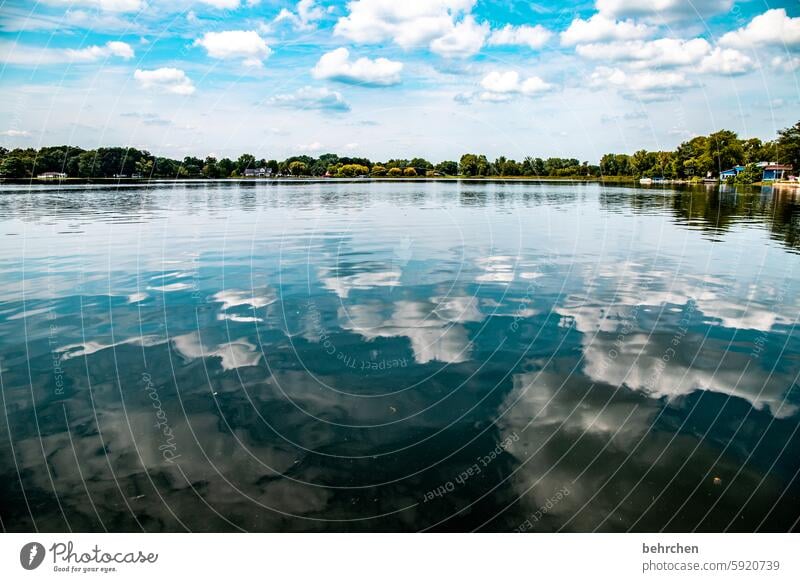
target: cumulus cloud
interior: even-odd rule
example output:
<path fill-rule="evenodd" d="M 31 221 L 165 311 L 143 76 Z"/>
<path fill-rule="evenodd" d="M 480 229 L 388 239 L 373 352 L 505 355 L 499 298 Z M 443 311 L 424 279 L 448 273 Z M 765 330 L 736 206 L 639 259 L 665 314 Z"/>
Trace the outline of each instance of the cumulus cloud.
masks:
<path fill-rule="evenodd" d="M 349 51 L 343 47 L 324 54 L 319 60 L 311 72 L 313 77 L 319 79 L 327 79 L 343 83 L 371 86 L 387 86 L 396 84 L 400 82 L 400 74 L 403 68 L 403 63 L 389 60 L 385 58 L 371 59 L 364 57 L 351 61 Z"/>
<path fill-rule="evenodd" d="M 315 0 L 300 0 L 296 5 L 294 12 L 286 8 L 282 9 L 272 22 L 276 23 L 287 22 L 291 24 L 295 30 L 299 30 L 303 31 L 312 30 L 316 27 L 316 22 L 322 18 L 325 14 L 324 9 L 316 4 Z"/>
<path fill-rule="evenodd" d="M 133 75 L 143 89 L 153 89 L 169 93 L 180 95 L 189 95 L 195 92 L 195 88 L 191 80 L 184 71 L 176 68 L 164 67 L 152 70 L 147 70 L 137 69 Z"/>
<path fill-rule="evenodd" d="M 102 46 L 91 46 L 81 49 L 68 49 L 65 54 L 73 61 L 79 61 L 90 62 L 95 61 L 112 56 L 116 56 L 127 60 L 134 57 L 134 51 L 130 45 L 124 42 L 115 41 L 111 41 Z"/>
<path fill-rule="evenodd" d="M 44 0 L 45 4 L 56 6 L 64 6 L 69 8 L 80 7 L 86 7 L 108 12 L 116 12 L 120 13 L 139 12 L 147 6 L 145 0 Z"/>
<path fill-rule="evenodd" d="M 0 131 L 0 136 L 9 137 L 26 137 L 30 136 L 30 132 L 25 130 L 7 129 L 9 130 Z"/>
<path fill-rule="evenodd" d="M 504 45 L 517 46 L 527 46 L 532 49 L 539 49 L 543 47 L 552 36 L 552 32 L 540 25 L 530 26 L 526 25 L 514 26 L 507 24 L 502 28 L 493 31 L 488 40 L 488 44 L 494 46 Z"/>
<path fill-rule="evenodd" d="M 102 59 L 113 57 L 118 57 L 127 60 L 134 56 L 134 51 L 128 43 L 113 41 L 102 45 L 94 45 L 78 49 L 55 49 L 23 45 L 14 43 L 0 43 L 0 62 L 11 65 L 37 66 L 62 63 L 82 63 L 95 62 Z"/>
<path fill-rule="evenodd" d="M 490 27 L 484 23 L 478 24 L 472 16 L 466 16 L 462 21 L 458 23 L 448 32 L 440 37 L 433 40 L 430 45 L 431 51 L 442 56 L 450 58 L 466 58 L 479 52 L 484 43 Z"/>
<path fill-rule="evenodd" d="M 579 45 L 575 51 L 582 57 L 593 60 L 616 61 L 630 61 L 632 66 L 642 68 L 664 68 L 695 65 L 711 53 L 711 46 L 705 39 L 699 38 L 688 40 L 669 38 L 663 38 L 651 41 L 629 41 L 600 44 Z"/>
<path fill-rule="evenodd" d="M 700 73 L 716 74 L 730 76 L 745 74 L 755 69 L 755 63 L 751 58 L 737 50 L 733 49 L 724 49 L 717 47 L 701 61 L 699 69 Z"/>
<path fill-rule="evenodd" d="M 770 63 L 773 68 L 787 72 L 792 72 L 800 68 L 800 57 L 775 56 L 770 62 Z"/>
<path fill-rule="evenodd" d="M 800 47 L 800 17 L 790 18 L 784 8 L 769 10 L 757 16 L 743 28 L 726 33 L 719 41 L 721 45 L 737 48 L 746 48 L 758 46 L 773 46 Z"/>
<path fill-rule="evenodd" d="M 479 51 L 488 33 L 488 25 L 477 23 L 470 13 L 476 0 L 430 0 L 408 3 L 395 0 L 353 0 L 348 5 L 349 13 L 337 21 L 334 30 L 335 34 L 359 43 L 378 43 L 390 41 L 405 49 L 426 46 L 438 54 L 449 57 L 469 56 Z"/>
<path fill-rule="evenodd" d="M 589 85 L 594 88 L 602 89 L 611 86 L 619 87 L 623 96 L 636 100 L 647 101 L 654 101 L 668 99 L 678 91 L 694 85 L 682 72 L 627 72 L 619 68 L 599 67 L 590 75 Z"/>
<path fill-rule="evenodd" d="M 561 44 L 567 46 L 585 43 L 595 43 L 599 42 L 633 40 L 642 39 L 652 35 L 655 29 L 650 26 L 629 20 L 618 21 L 601 14 L 595 14 L 587 20 L 575 19 L 566 30 L 561 33 Z"/>
<path fill-rule="evenodd" d="M 262 61 L 268 57 L 272 51 L 264 40 L 256 31 L 231 30 L 219 32 L 208 32 L 201 38 L 196 40 L 194 44 L 206 49 L 208 56 L 218 59 L 242 59 L 243 65 L 251 67 L 262 67 Z"/>
<path fill-rule="evenodd" d="M 492 71 L 482 78 L 481 86 L 484 90 L 479 96 L 481 100 L 497 102 L 506 101 L 517 95 L 534 96 L 553 90 L 553 85 L 536 76 L 531 76 L 523 80 L 516 71 Z"/>
<path fill-rule="evenodd" d="M 310 143 L 304 144 L 297 144 L 296 149 L 302 152 L 316 152 L 320 151 L 325 147 L 320 141 L 315 141 Z"/>
<path fill-rule="evenodd" d="M 659 23 L 690 19 L 706 18 L 730 10 L 734 0 L 597 0 L 596 7 L 600 13 L 612 18 L 642 18 Z"/>
<path fill-rule="evenodd" d="M 208 5 L 218 9 L 226 9 L 230 10 L 235 9 L 239 7 L 239 0 L 200 0 L 200 3 Z M 249 4 L 253 4 L 252 0 Z"/>
<path fill-rule="evenodd" d="M 735 49 L 712 48 L 709 42 L 701 38 L 687 40 L 671 38 L 663 38 L 651 41 L 633 41 L 580 45 L 576 49 L 577 54 L 587 59 L 628 64 L 628 68 L 636 70 L 650 70 L 675 68 L 693 72 L 731 76 L 743 74 L 754 70 L 756 66 L 754 60 Z"/>
<path fill-rule="evenodd" d="M 267 102 L 277 106 L 301 109 L 312 109 L 338 111 L 349 111 L 350 107 L 339 92 L 324 88 L 314 88 L 310 86 L 305 86 L 292 93 L 276 95 Z"/>

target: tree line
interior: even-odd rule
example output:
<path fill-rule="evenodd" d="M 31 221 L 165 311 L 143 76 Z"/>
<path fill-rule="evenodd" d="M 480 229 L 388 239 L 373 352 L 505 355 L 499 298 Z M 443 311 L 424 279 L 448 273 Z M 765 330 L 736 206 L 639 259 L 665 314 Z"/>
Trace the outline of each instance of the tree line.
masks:
<path fill-rule="evenodd" d="M 490 177 L 494 176 L 571 177 L 625 176 L 634 177 L 662 177 L 670 179 L 690 179 L 716 175 L 736 165 L 748 166 L 744 176 L 756 178 L 754 164 L 761 161 L 779 162 L 800 168 L 800 121 L 793 126 L 779 131 L 776 140 L 762 142 L 759 138 L 741 139 L 732 131 L 724 130 L 685 141 L 674 151 L 638 151 L 632 154 L 606 153 L 597 166 L 574 158 L 555 158 L 525 157 L 521 162 L 501 156 L 490 162 L 485 155 L 469 153 L 462 155 L 459 161 L 443 161 L 435 164 L 421 157 L 374 162 L 366 158 L 341 156 L 331 153 L 314 157 L 306 155 L 288 157 L 283 161 L 260 159 L 251 154 L 243 154 L 235 160 L 209 156 L 204 159 L 188 156 L 180 160 L 156 156 L 145 150 L 126 147 L 106 147 L 88 150 L 72 146 L 58 146 L 9 150 L 0 146 L 0 177 L 19 179 L 31 178 L 47 172 L 65 173 L 69 177 L 90 178 L 140 177 L 145 178 L 223 178 L 244 176 L 247 170 L 268 169 L 273 175 L 322 177 L 388 176 L 393 177 L 438 176 Z"/>
<path fill-rule="evenodd" d="M 792 165 L 796 172 L 800 167 L 800 121 L 793 126 L 780 130 L 775 140 L 763 141 L 757 138 L 740 139 L 735 132 L 727 130 L 718 131 L 706 136 L 698 136 L 680 144 L 675 151 L 654 151 L 640 150 L 631 155 L 623 154 L 605 154 L 600 161 L 601 175 L 612 176 L 659 177 L 688 180 L 717 175 L 736 166 L 746 166 L 739 179 L 743 182 L 754 182 L 760 180 L 761 174 L 756 165 L 760 162 L 769 162 Z"/>

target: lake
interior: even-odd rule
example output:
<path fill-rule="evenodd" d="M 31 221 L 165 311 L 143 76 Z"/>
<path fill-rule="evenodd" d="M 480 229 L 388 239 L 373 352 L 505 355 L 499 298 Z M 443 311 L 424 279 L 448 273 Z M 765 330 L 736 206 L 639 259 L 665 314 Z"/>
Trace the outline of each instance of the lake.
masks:
<path fill-rule="evenodd" d="M 791 192 L 615 187 L 590 184 L 356 181 L 313 183 L 199 182 L 120 186 L 0 186 L 0 371 L 3 413 L 0 418 L 0 518 L 4 531 L 782 531 L 797 529 L 800 516 L 800 334 L 796 328 L 800 304 L 800 205 Z"/>

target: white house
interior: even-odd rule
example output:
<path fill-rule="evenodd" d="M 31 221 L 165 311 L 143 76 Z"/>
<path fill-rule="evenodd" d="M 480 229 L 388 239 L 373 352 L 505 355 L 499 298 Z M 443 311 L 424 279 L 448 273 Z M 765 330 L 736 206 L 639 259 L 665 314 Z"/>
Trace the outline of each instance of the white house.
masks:
<path fill-rule="evenodd" d="M 266 168 L 263 167 L 259 168 L 248 168 L 244 170 L 244 177 L 253 177 L 257 178 L 271 176 L 272 172 L 271 168 Z"/>

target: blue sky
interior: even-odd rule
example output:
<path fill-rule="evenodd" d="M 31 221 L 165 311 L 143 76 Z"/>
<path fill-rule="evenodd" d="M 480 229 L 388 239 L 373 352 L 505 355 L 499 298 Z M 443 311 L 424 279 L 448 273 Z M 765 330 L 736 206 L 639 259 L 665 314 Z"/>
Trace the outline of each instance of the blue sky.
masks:
<path fill-rule="evenodd" d="M 162 155 L 235 156 L 245 151 L 269 158 L 330 151 L 378 158 L 423 156 L 433 160 L 456 159 L 464 152 L 486 153 L 489 157 L 566 156 L 595 161 L 605 152 L 629 152 L 639 148 L 670 149 L 691 136 L 724 128 L 765 139 L 800 119 L 800 3 L 712 0 L 599 0 L 580 3 L 461 0 L 353 0 L 349 2 L 250 0 L 161 1 L 155 0 L 46 0 L 26 2 L 0 0 L 0 145 L 34 147 L 67 143 L 89 148 L 104 145 L 131 145 Z"/>

